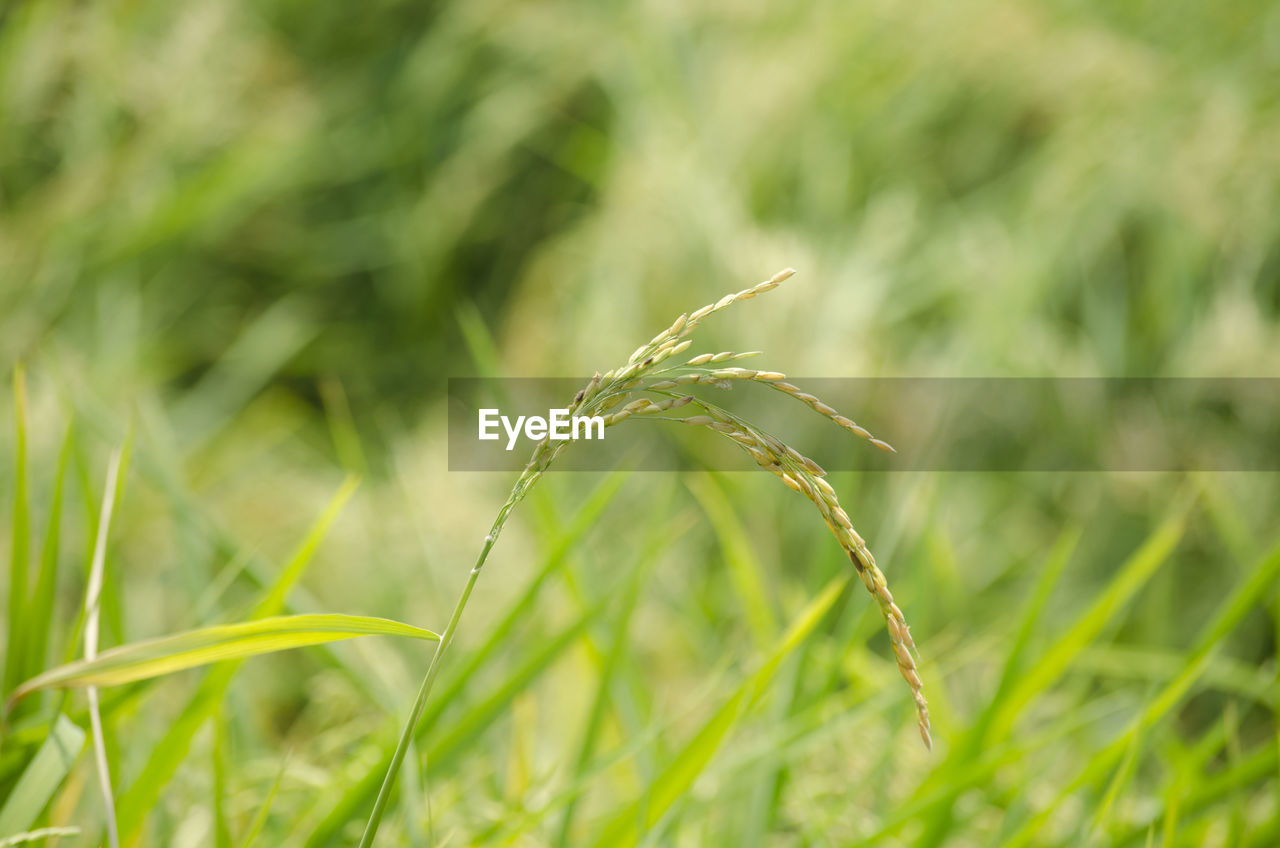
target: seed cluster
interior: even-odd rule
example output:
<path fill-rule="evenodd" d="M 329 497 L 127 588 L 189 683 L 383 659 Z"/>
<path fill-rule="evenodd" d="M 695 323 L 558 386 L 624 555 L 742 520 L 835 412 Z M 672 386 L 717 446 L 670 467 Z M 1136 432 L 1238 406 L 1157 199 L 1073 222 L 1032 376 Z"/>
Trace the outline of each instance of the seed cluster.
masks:
<path fill-rule="evenodd" d="M 860 579 L 877 604 L 886 623 L 896 663 L 914 698 L 922 740 L 931 748 L 929 712 L 914 657 L 917 650 L 904 617 L 864 540 L 856 531 L 819 465 L 783 442 L 719 406 L 696 396 L 679 393 L 685 387 L 699 385 L 727 389 L 740 382 L 759 382 L 796 399 L 849 432 L 890 453 L 894 448 L 817 398 L 787 381 L 783 373 L 730 366 L 708 367 L 753 356 L 760 352 L 701 354 L 680 365 L 662 368 L 657 367 L 691 347 L 689 335 L 707 316 L 772 289 L 796 273 L 788 268 L 761 283 L 725 297 L 692 313 L 680 316 L 672 325 L 636 350 L 622 368 L 595 375 L 570 403 L 570 414 L 601 415 L 609 427 L 631 418 L 671 421 L 707 428 L 731 440 L 763 468 L 778 477 L 787 486 L 810 500 L 850 559 Z M 490 533 L 494 539 L 510 512 L 569 442 L 545 439 L 538 444 Z M 686 407 L 696 407 L 698 413 L 681 417 L 663 414 Z M 633 397 L 642 392 L 659 398 Z"/>

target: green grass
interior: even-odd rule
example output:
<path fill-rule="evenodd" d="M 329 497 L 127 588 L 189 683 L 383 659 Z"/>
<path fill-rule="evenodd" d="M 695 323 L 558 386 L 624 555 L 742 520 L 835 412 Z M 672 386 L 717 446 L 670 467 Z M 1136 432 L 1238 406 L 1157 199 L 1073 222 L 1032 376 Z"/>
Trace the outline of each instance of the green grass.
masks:
<path fill-rule="evenodd" d="M 23 627 L 23 620 L 28 611 L 26 603 L 28 578 L 29 518 L 27 468 L 27 406 L 25 372 L 18 366 L 13 375 L 14 442 L 13 485 L 13 504 L 10 534 L 8 624 L 4 670 L 4 688 L 8 691 L 24 678 L 27 668 L 24 664 L 27 654 L 28 630 Z"/>
<path fill-rule="evenodd" d="M 587 376 L 692 307 L 787 264 L 801 269 L 785 294 L 705 327 L 704 350 L 764 348 L 770 367 L 803 376 L 1247 376 L 1280 369 L 1280 143 L 1275 11 L 1266 3 L 1011 2 L 803 4 L 374 3 L 356 21 L 341 3 L 93 4 L 25 0 L 0 13 L 0 547 L 4 700 L 26 680 L 83 682 L 84 600 L 109 452 L 133 438 L 132 458 L 106 547 L 99 664 L 100 710 L 123 845 L 348 846 L 359 842 L 434 645 L 511 479 L 446 471 L 444 378 L 463 375 Z M 376 845 L 962 845 L 1273 846 L 1280 838 L 1278 484 L 1272 473 L 831 474 L 832 483 L 913 626 L 937 744 L 922 751 L 882 622 L 807 504 L 756 473 L 635 473 L 548 474 L 514 515 L 476 587 L 386 801 Z M 0 732 L 0 843 L 99 846 L 105 829 L 82 690 L 49 686 L 12 703 Z M 847 411 L 881 437 L 874 408 Z M 407 638 L 343 638 L 359 627 Z"/>
<path fill-rule="evenodd" d="M 870 520 L 902 527 L 892 560 L 903 568 L 902 605 L 932 611 L 916 634 L 924 647 L 923 675 L 934 699 L 940 749 L 928 756 L 910 743 L 907 702 L 858 592 L 787 500 L 738 475 L 689 475 L 683 487 L 620 471 L 580 494 L 578 477 L 549 478 L 501 565 L 516 581 L 477 598 L 484 615 L 444 673 L 407 750 L 415 794 L 387 794 L 386 839 L 416 839 L 426 845 L 460 832 L 482 845 L 529 839 L 567 844 L 656 844 L 688 831 L 768 844 L 783 835 L 833 844 L 946 844 L 962 833 L 1030 846 L 1078 839 L 1189 844 L 1227 828 L 1241 840 L 1263 840 L 1271 824 L 1262 802 L 1275 788 L 1276 741 L 1265 729 L 1280 693 L 1274 667 L 1250 661 L 1245 639 L 1273 599 L 1280 553 L 1220 563 L 1190 635 L 1152 614 L 1205 572 L 1197 566 L 1232 533 L 1242 558 L 1266 544 L 1235 490 L 1256 478 L 1165 479 L 1152 514 L 1125 516 L 1108 481 L 1074 477 L 1070 486 L 1103 500 L 1073 513 L 1032 558 L 1004 563 L 1019 551 L 958 533 L 917 535 L 967 474 L 922 498 L 886 480 L 911 513 L 873 508 L 874 486 L 851 490 Z M 260 586 L 229 535 L 188 517 L 200 504 L 176 499 L 142 438 L 107 574 L 127 573 L 138 502 L 168 504 L 194 551 L 212 544 L 207 573 L 214 578 L 228 554 L 236 558 L 213 602 L 223 620 L 154 640 L 139 632 L 91 664 L 48 662 L 12 712 L 1 758 L 15 831 L 76 825 L 87 843 L 99 829 L 91 783 L 71 779 L 90 759 L 51 760 L 49 734 L 87 726 L 77 698 L 38 697 L 44 686 L 104 685 L 103 718 L 117 774 L 117 816 L 126 845 L 175 828 L 186 803 L 205 804 L 213 817 L 209 838 L 228 844 L 340 844 L 354 837 L 390 763 L 396 717 L 380 714 L 372 656 L 412 674 L 423 655 L 336 654 L 339 644 L 311 647 L 296 686 L 316 678 L 342 697 L 307 703 L 274 743 L 253 730 L 255 703 L 280 685 L 238 662 L 245 657 L 363 633 L 432 636 L 410 626 L 349 614 L 279 614 L 338 526 L 360 540 L 379 510 L 359 510 L 353 480 L 341 485 L 269 584 Z M 987 548 L 981 569 L 962 576 L 969 598 L 928 597 L 926 559 L 944 552 L 958 563 L 972 562 L 974 544 Z M 32 495 L 62 498 L 77 436 L 43 443 Z M 55 650 L 77 632 L 75 606 L 52 603 L 44 641 Z M 94 531 L 89 503 L 52 520 L 71 538 Z M 152 710 L 168 717 L 145 741 L 123 731 Z M 753 804 L 749 818 L 724 815 L 724 800 Z M 975 800 L 1004 812 L 996 828 L 976 812 Z M 1032 492 L 1055 491 L 1061 482 L 1022 476 Z M 320 786 L 299 783 L 303 764 L 326 776 Z M 985 616 L 970 604 L 1010 606 L 1012 615 Z M 200 678 L 180 670 L 221 660 Z M 1013 512 L 1030 521 L 1039 507 L 1022 505 Z"/>

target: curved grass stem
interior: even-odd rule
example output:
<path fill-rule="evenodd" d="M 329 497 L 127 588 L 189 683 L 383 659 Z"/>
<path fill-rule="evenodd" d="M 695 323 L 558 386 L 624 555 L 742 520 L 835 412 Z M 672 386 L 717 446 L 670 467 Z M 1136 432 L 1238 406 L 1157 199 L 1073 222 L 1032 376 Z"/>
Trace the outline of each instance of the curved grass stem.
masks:
<path fill-rule="evenodd" d="M 881 448 L 893 450 L 816 398 L 783 381 L 782 373 L 734 368 L 692 370 L 695 379 L 645 385 L 642 379 L 674 369 L 656 369 L 663 361 L 684 351 L 692 342 L 686 338 L 703 318 L 740 300 L 748 300 L 775 287 L 795 272 L 788 268 L 760 284 L 725 297 L 690 314 L 681 316 L 668 328 L 633 353 L 625 367 L 597 375 L 575 396 L 570 406 L 576 412 L 601 415 L 614 408 L 631 392 L 653 392 L 668 399 L 656 403 L 643 398 L 608 416 L 606 427 L 635 416 L 643 418 L 693 402 L 709 414 L 673 420 L 706 425 L 732 439 L 759 463 L 813 502 L 845 550 L 885 617 L 898 666 L 914 695 L 923 743 L 930 745 L 928 710 L 912 653 L 915 648 L 905 621 L 869 551 L 839 503 L 834 490 L 822 477 L 826 474 L 817 464 L 748 422 L 710 402 L 668 391 L 687 382 L 762 381 L 804 402 L 814 410 Z M 552 443 L 545 437 L 539 444 L 499 512 L 434 654 L 385 775 L 358 848 L 371 848 L 397 778 L 445 654 L 451 644 L 460 619 L 483 566 L 510 513 L 563 450 L 567 442 Z M 682 367 L 739 358 L 749 354 L 701 354 Z"/>
<path fill-rule="evenodd" d="M 476 563 L 472 568 L 446 628 L 436 648 L 409 717 L 403 727 L 397 746 L 385 775 L 365 830 L 359 843 L 359 848 L 371 848 L 394 786 L 396 778 L 415 732 L 444 655 L 452 641 L 461 617 L 486 559 L 496 540 L 496 532 L 491 532 L 487 537 Z"/>

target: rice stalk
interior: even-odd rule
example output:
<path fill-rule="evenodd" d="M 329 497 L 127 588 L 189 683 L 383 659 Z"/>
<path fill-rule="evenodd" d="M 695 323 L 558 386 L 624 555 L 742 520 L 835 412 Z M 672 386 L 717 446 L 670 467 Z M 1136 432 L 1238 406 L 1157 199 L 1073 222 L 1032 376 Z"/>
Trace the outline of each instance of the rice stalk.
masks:
<path fill-rule="evenodd" d="M 816 398 L 789 383 L 782 373 L 736 367 L 702 367 L 752 356 L 759 352 L 702 354 L 681 365 L 659 369 L 659 365 L 687 350 L 693 342 L 688 337 L 708 316 L 773 289 L 796 272 L 786 268 L 765 281 L 677 318 L 670 326 L 633 352 L 624 366 L 596 375 L 572 398 L 569 414 L 604 417 L 607 426 L 615 426 L 630 418 L 671 421 L 707 428 L 727 437 L 790 488 L 810 499 L 847 555 L 884 618 L 899 671 L 913 694 L 922 741 L 931 748 L 929 712 L 913 654 L 917 650 L 904 617 L 866 544 L 854 528 L 820 466 L 780 440 L 717 405 L 691 395 L 678 394 L 674 389 L 695 384 L 726 388 L 738 381 L 760 382 L 795 398 L 843 428 L 889 452 L 894 449 Z M 509 516 L 570 442 L 551 440 L 548 435 L 535 448 L 488 532 L 448 623 L 443 632 L 387 770 L 359 846 L 371 847 L 396 779 L 439 669 L 441 660 L 452 643 L 459 621 L 484 565 Z M 701 413 L 680 418 L 658 414 L 696 405 Z M 659 395 L 660 401 L 644 397 L 627 401 L 641 391 Z"/>

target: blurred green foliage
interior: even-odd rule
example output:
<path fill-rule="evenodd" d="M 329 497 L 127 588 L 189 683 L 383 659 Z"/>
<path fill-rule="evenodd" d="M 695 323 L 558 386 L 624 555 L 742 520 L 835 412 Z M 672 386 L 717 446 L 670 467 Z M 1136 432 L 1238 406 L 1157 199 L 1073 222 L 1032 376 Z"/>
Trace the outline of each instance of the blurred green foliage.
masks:
<path fill-rule="evenodd" d="M 198 379 L 271 308 L 295 343 L 274 378 L 311 397 L 317 375 L 338 374 L 360 401 L 387 395 L 420 398 L 432 384 L 422 378 L 433 362 L 458 363 L 448 339 L 459 292 L 496 310 L 516 283 L 531 252 L 580 218 L 592 200 L 606 160 L 610 105 L 588 72 L 532 68 L 537 45 L 507 45 L 433 4 L 382 4 L 354 16 L 344 6 L 281 2 L 254 7 L 149 3 L 92 8 L 54 2 L 21 4 L 8 12 L 3 68 L 5 130 L 0 149 L 0 184 L 3 188 L 5 363 L 33 350 L 56 327 L 83 329 L 101 300 L 125 295 L 140 300 L 135 343 L 158 379 L 181 387 Z"/>
<path fill-rule="evenodd" d="M 763 348 L 775 368 L 801 376 L 1274 375 L 1280 356 L 1280 6 L 1258 2 L 716 2 L 210 2 L 39 0 L 0 9 L 0 372 L 25 361 L 31 385 L 26 472 L 10 425 L 0 429 L 0 551 L 23 551 L 32 586 L 55 584 L 38 649 L 47 668 L 77 654 L 78 613 L 106 451 L 134 433 L 136 455 L 114 531 L 104 598 L 104 646 L 244 618 L 260 601 L 349 469 L 367 474 L 285 611 L 381 615 L 438 629 L 511 480 L 446 472 L 441 392 L 449 374 L 573 376 L 612 366 L 679 314 L 791 264 L 801 271 L 784 289 L 707 326 L 701 350 Z M 1280 832 L 1274 558 L 1277 483 L 1270 475 L 839 474 L 833 481 L 915 627 L 940 745 L 930 758 L 921 750 L 874 611 L 859 592 L 843 592 L 816 624 L 803 611 L 848 568 L 809 510 L 766 476 L 573 475 L 549 477 L 496 548 L 409 763 L 387 844 L 581 844 L 629 836 L 627 821 L 649 822 L 641 844 L 1274 845 Z M 358 830 L 427 657 L 410 646 L 373 643 L 338 645 L 104 693 L 114 777 L 137 844 L 205 845 L 260 831 L 259 845 L 347 844 Z M 47 698 L 18 717 L 0 748 L 0 797 L 7 797 L 65 712 L 83 728 L 83 701 Z M 85 758 L 36 823 L 83 826 L 78 844 L 95 845 L 101 811 Z M 781 639 L 798 618 L 814 628 L 799 645 Z M 849 410 L 875 431 L 876 410 Z"/>
<path fill-rule="evenodd" d="M 1268 327 L 1280 309 L 1280 230 L 1275 220 L 1280 122 L 1273 81 L 1280 68 L 1280 17 L 1270 5 L 934 3 L 908 14 L 895 3 L 719 4 L 688 10 L 654 4 L 376 3 L 356 15 L 337 3 L 79 5 L 53 0 L 10 6 L 0 50 L 0 242 L 5 366 L 60 332 L 89 348 L 105 301 L 138 303 L 128 339 L 150 378 L 171 389 L 195 383 L 274 307 L 273 332 L 291 334 L 272 379 L 313 401 L 317 376 L 340 375 L 356 406 L 417 400 L 438 390 L 437 372 L 465 367 L 453 321 L 460 298 L 521 329 L 520 353 L 558 368 L 593 368 L 564 343 L 598 322 L 641 335 L 696 287 L 708 293 L 789 263 L 838 291 L 835 306 L 864 312 L 855 329 L 882 361 L 1031 370 L 1060 366 L 1101 375 L 1146 375 L 1197 369 L 1225 343 L 1205 314 L 1246 308 Z"/>

